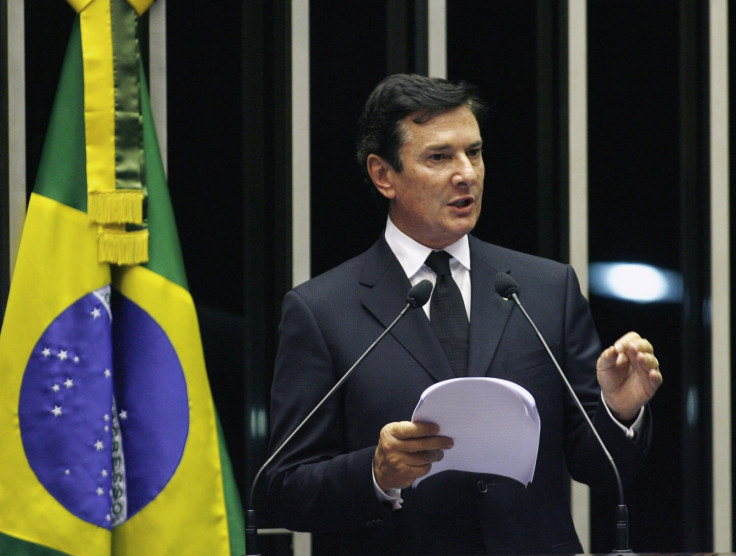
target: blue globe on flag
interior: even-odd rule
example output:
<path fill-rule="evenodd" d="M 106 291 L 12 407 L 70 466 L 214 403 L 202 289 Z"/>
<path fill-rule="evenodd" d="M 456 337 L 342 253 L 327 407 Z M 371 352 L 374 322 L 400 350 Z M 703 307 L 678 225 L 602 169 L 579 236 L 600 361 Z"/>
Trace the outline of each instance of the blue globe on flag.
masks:
<path fill-rule="evenodd" d="M 166 334 L 151 316 L 121 294 L 106 286 L 80 298 L 59 315 L 41 335 L 29 359 L 22 381 L 18 410 L 22 442 L 30 465 L 40 482 L 57 501 L 79 518 L 103 528 L 111 528 L 135 514 L 158 495 L 173 475 L 182 457 L 189 428 L 189 414 L 187 388 L 181 363 Z"/>

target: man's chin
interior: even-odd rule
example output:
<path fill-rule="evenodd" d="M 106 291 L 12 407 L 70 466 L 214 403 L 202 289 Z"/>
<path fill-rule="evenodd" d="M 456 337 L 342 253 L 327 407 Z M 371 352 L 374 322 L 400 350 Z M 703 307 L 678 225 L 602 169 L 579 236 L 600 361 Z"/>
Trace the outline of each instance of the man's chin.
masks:
<path fill-rule="evenodd" d="M 458 239 L 463 236 L 471 232 L 475 228 L 478 219 L 478 215 L 473 214 L 466 217 L 462 217 L 458 219 L 458 220 L 452 228 L 453 233 Z"/>

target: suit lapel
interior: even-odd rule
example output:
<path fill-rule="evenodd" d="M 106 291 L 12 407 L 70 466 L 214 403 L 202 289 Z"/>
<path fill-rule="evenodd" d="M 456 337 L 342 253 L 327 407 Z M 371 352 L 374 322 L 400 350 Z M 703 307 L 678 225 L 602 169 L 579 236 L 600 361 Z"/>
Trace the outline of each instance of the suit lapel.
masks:
<path fill-rule="evenodd" d="M 488 375 L 491 362 L 499 344 L 503 332 L 514 305 L 512 301 L 506 301 L 495 292 L 494 283 L 494 278 L 497 272 L 509 269 L 497 269 L 483 252 L 483 244 L 473 236 L 469 236 L 470 242 L 471 264 L 471 314 L 469 346 L 469 361 L 468 370 L 469 376 L 484 376 Z"/>
<path fill-rule="evenodd" d="M 379 320 L 384 327 L 388 327 L 406 304 L 406 295 L 411 285 L 400 264 L 382 236 L 366 254 L 366 263 L 361 274 L 360 283 L 366 287 L 361 300 L 364 307 Z M 453 378 L 454 376 L 442 348 L 431 327 L 423 309 L 411 309 L 394 328 L 391 333 L 395 338 L 435 380 L 439 381 Z"/>

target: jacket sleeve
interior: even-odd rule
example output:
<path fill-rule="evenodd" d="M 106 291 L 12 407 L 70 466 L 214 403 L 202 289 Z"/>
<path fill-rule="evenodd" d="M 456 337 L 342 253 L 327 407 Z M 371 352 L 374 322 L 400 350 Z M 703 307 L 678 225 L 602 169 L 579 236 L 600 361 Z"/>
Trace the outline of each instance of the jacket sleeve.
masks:
<path fill-rule="evenodd" d="M 643 424 L 636 438 L 631 439 L 620 429 L 606 410 L 596 378 L 595 367 L 601 348 L 588 303 L 582 295 L 577 278 L 572 268 L 568 267 L 566 306 L 565 313 L 565 369 L 569 380 L 612 458 L 625 485 L 633 480 L 645 459 L 651 439 L 651 421 L 650 408 L 646 408 Z M 569 395 L 565 406 L 566 415 L 565 447 L 568 467 L 573 478 L 603 492 L 615 492 L 616 482 L 611 463 Z"/>

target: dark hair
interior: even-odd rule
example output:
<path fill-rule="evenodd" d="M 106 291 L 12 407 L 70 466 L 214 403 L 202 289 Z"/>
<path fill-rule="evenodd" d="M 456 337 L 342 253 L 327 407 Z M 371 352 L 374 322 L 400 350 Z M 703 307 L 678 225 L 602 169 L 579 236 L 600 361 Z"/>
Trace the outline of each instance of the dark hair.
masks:
<path fill-rule="evenodd" d="M 481 126 L 488 110 L 476 87 L 464 81 L 452 82 L 444 79 L 427 77 L 414 74 L 397 74 L 386 77 L 378 84 L 367 100 L 359 121 L 359 131 L 357 143 L 357 159 L 367 180 L 383 209 L 387 211 L 388 201 L 375 190 L 366 167 L 367 158 L 371 153 L 380 156 L 400 173 L 403 169 L 399 151 L 403 143 L 403 136 L 401 122 L 407 116 L 416 113 L 414 122 L 420 124 L 427 122 L 437 115 L 459 106 L 466 105 L 471 111 Z"/>

